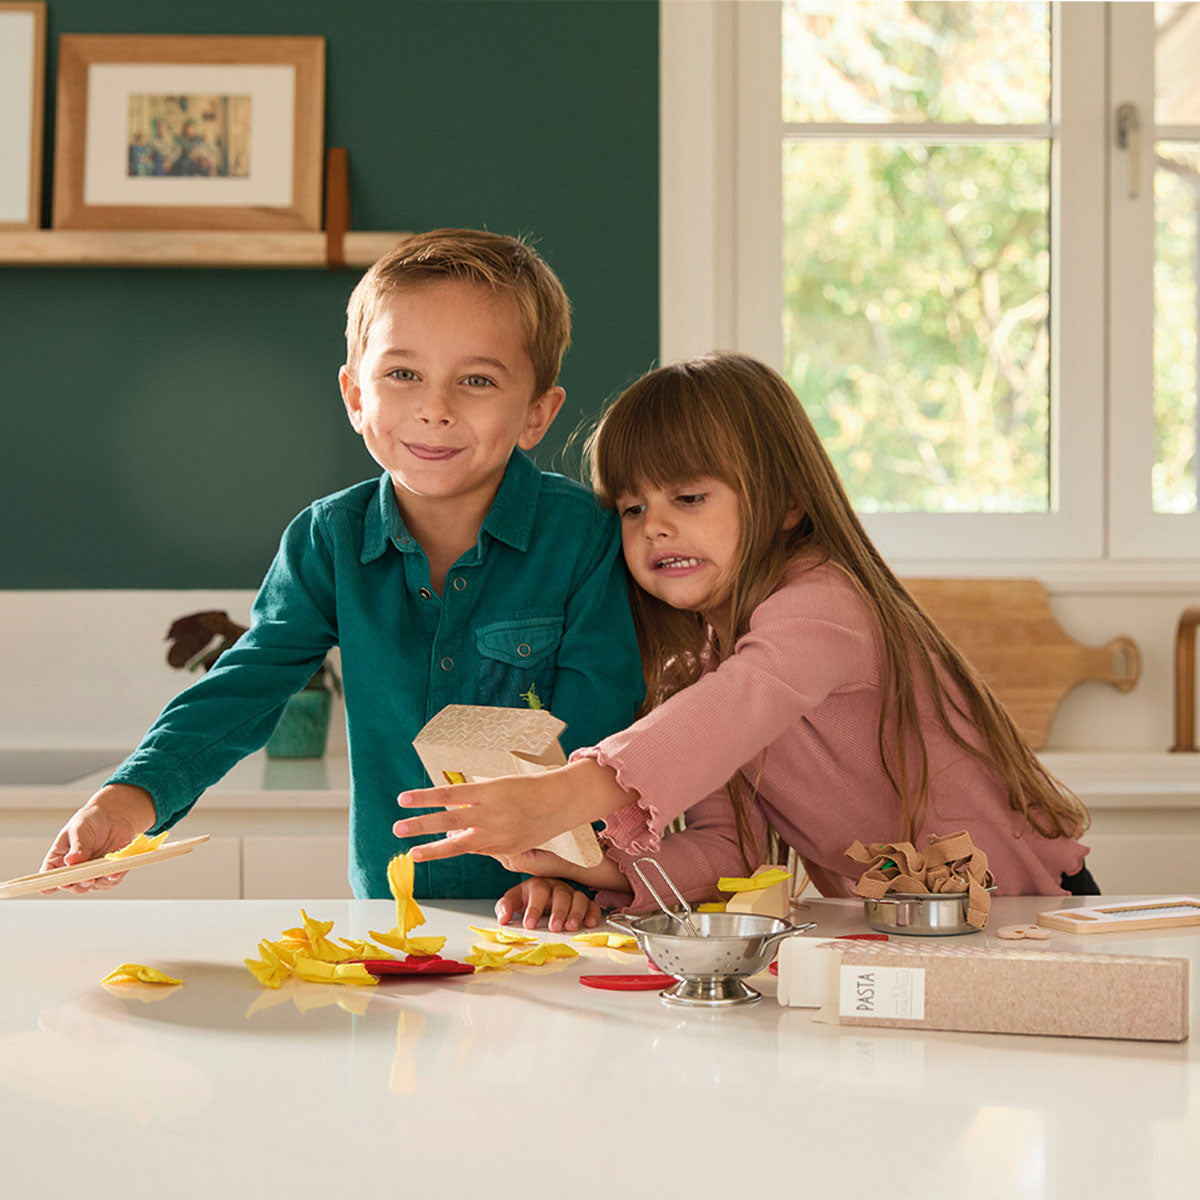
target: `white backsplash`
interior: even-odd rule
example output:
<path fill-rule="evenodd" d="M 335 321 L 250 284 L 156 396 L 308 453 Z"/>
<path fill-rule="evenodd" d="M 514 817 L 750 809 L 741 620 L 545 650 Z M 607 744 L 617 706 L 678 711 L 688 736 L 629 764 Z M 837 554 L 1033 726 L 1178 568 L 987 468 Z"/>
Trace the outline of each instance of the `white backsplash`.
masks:
<path fill-rule="evenodd" d="M 111 591 L 0 591 L 0 658 L 5 686 L 0 689 L 0 748 L 133 746 L 164 705 L 191 677 L 167 666 L 165 633 L 176 616 L 207 608 L 226 609 L 235 620 L 248 620 L 253 591 Z M 1165 751 L 1173 741 L 1174 652 L 1176 623 L 1183 608 L 1200 602 L 1195 590 L 1156 588 L 1140 595 L 1126 585 L 1118 595 L 1094 590 L 1051 590 L 1051 604 L 1061 628 L 1075 640 L 1100 645 L 1118 634 L 1129 634 L 1141 647 L 1142 677 L 1134 691 L 1123 694 L 1101 684 L 1081 685 L 1065 698 L 1051 729 L 1048 750 L 1106 750 Z M 331 729 L 330 748 L 345 746 L 344 721 L 338 709 Z"/>

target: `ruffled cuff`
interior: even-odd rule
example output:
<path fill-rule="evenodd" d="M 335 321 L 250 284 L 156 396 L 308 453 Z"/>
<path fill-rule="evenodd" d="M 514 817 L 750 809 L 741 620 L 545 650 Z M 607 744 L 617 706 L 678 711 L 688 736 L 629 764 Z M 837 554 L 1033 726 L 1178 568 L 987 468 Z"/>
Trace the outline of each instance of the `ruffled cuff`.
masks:
<path fill-rule="evenodd" d="M 570 755 L 569 762 L 587 758 L 613 770 L 622 789 L 633 798 L 631 802 L 605 817 L 601 837 L 618 849 L 634 855 L 656 853 L 661 843 L 661 831 L 666 823 L 658 810 L 626 777 L 620 760 L 609 755 L 599 746 L 577 749 Z"/>

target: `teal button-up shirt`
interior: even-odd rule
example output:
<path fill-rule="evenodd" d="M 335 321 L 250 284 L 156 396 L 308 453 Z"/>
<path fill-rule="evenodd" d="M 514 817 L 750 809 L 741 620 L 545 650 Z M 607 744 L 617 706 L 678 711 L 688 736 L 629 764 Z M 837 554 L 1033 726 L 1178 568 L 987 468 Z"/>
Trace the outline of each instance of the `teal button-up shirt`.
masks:
<path fill-rule="evenodd" d="M 203 791 L 269 737 L 289 696 L 304 686 L 334 644 L 340 646 L 351 775 L 349 876 L 359 898 L 387 897 L 386 863 L 412 843 L 395 838 L 390 827 L 402 815 L 395 802 L 400 791 L 429 784 L 411 741 L 426 721 L 449 703 L 522 707 L 532 686 L 545 707 L 568 724 L 561 739 L 565 751 L 591 744 L 631 722 L 644 694 L 640 663 L 628 602 L 616 515 L 600 508 L 587 489 L 559 475 L 542 472 L 521 452 L 515 450 L 476 543 L 447 573 L 441 597 L 432 590 L 426 554 L 404 525 L 387 473 L 315 502 L 290 524 L 254 603 L 251 628 L 204 677 L 171 701 L 137 748 L 110 780 L 140 786 L 153 796 L 158 818 L 155 830 L 167 828 L 187 813 Z M 496 897 L 518 878 L 484 856 L 416 864 L 416 894 L 431 897 Z"/>

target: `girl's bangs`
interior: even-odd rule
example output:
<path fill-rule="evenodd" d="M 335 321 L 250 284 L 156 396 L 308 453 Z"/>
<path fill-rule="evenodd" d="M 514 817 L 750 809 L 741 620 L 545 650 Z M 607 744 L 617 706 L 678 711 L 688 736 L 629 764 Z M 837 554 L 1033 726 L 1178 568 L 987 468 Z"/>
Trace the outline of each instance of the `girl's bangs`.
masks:
<path fill-rule="evenodd" d="M 731 432 L 720 429 L 711 409 L 685 387 L 641 387 L 634 385 L 607 414 L 595 437 L 593 457 L 595 486 L 610 502 L 623 493 L 635 494 L 644 483 L 662 489 L 704 477 L 715 477 L 737 488 L 738 473 L 730 460 Z"/>

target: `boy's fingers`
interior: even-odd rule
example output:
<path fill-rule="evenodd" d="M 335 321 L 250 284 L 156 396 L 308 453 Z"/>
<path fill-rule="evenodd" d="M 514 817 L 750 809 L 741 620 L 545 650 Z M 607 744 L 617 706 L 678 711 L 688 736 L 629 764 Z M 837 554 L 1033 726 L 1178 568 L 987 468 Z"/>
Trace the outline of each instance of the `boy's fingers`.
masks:
<path fill-rule="evenodd" d="M 578 930 L 589 914 L 590 901 L 586 894 L 580 891 L 573 891 L 571 907 L 568 917 L 568 928 L 572 931 Z"/>
<path fill-rule="evenodd" d="M 522 916 L 522 926 L 527 929 L 535 928 L 540 920 L 546 905 L 548 896 L 541 880 L 535 877 L 526 880 L 520 885 L 525 902 L 525 907 Z"/>
<path fill-rule="evenodd" d="M 571 909 L 571 890 L 566 885 L 556 884 L 551 887 L 551 908 L 549 922 L 550 931 L 561 932 Z"/>

